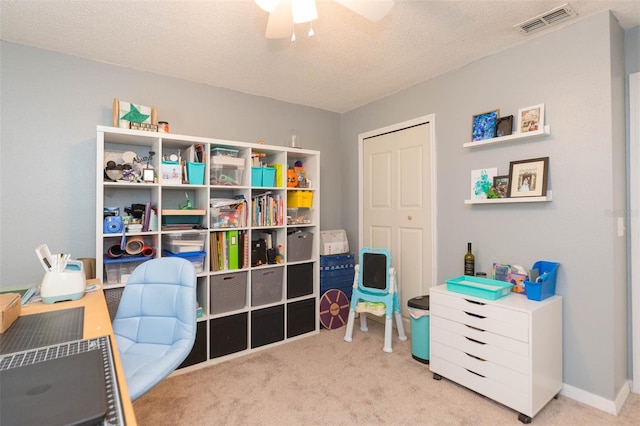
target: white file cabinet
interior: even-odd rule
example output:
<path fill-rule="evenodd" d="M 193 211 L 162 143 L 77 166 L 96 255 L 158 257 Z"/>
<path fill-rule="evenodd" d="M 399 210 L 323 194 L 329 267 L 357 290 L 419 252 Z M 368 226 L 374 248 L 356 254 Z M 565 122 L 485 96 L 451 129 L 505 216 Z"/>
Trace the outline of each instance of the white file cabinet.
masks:
<path fill-rule="evenodd" d="M 447 378 L 519 412 L 519 420 L 524 423 L 530 423 L 532 419 L 562 389 L 562 298 L 556 295 L 542 301 L 533 301 L 520 294 L 512 294 L 496 300 L 489 300 L 448 291 L 445 284 L 430 289 L 430 368 L 435 379 Z"/>

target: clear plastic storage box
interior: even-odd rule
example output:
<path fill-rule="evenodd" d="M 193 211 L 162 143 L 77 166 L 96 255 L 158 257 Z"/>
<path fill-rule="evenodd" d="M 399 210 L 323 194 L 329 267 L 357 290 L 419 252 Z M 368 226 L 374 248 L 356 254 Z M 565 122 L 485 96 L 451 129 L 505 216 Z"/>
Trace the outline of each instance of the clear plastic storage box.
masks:
<path fill-rule="evenodd" d="M 200 252 L 205 250 L 205 245 L 207 238 L 208 232 L 204 231 L 200 231 L 198 232 L 190 232 L 166 234 L 162 235 L 162 249 L 174 254 L 189 252 Z"/>

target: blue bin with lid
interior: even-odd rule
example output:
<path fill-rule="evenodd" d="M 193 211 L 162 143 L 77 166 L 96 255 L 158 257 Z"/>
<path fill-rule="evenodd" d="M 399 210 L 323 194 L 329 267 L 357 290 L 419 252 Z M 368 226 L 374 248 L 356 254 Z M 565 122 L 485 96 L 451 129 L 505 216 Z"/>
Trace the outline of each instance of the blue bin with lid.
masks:
<path fill-rule="evenodd" d="M 429 295 L 413 297 L 408 302 L 409 313 L 410 317 L 411 337 L 412 358 L 422 363 L 429 364 L 430 342 L 430 334 Z"/>

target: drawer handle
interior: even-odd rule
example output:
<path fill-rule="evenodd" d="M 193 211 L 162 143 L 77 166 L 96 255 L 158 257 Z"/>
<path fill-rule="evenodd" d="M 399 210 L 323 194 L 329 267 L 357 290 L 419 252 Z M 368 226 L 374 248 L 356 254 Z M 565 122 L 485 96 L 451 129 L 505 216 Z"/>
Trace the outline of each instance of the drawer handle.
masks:
<path fill-rule="evenodd" d="M 465 370 L 466 370 L 471 373 L 483 378 L 485 378 L 485 376 L 470 370 L 465 368 Z"/>
<path fill-rule="evenodd" d="M 482 329 L 477 327 L 471 326 L 467 324 L 463 324 L 467 327 L 477 331 L 484 332 L 486 331 Z"/>
<path fill-rule="evenodd" d="M 464 310 L 465 314 L 466 314 L 473 317 L 481 319 L 483 319 L 487 317 L 476 314 L 465 311 Z"/>
<path fill-rule="evenodd" d="M 485 362 L 486 360 L 479 357 L 465 352 L 466 355 L 475 359 L 481 361 Z"/>
<path fill-rule="evenodd" d="M 484 345 L 487 343 L 482 342 L 472 338 L 468 337 L 465 336 L 466 339 L 470 341 L 478 344 Z"/>
<path fill-rule="evenodd" d="M 468 299 L 463 299 L 470 303 L 483 306 L 487 304 L 482 302 L 481 302 Z"/>

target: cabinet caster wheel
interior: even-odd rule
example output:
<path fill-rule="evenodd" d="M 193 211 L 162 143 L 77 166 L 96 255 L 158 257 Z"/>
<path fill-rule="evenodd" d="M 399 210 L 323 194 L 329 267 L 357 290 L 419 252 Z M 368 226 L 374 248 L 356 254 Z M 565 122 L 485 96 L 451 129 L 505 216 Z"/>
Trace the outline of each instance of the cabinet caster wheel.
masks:
<path fill-rule="evenodd" d="M 532 420 L 532 418 L 528 416 L 521 413 L 518 416 L 518 420 L 523 423 L 526 424 L 530 424 Z"/>
<path fill-rule="evenodd" d="M 433 379 L 436 380 L 440 381 L 442 378 L 442 376 L 436 373 L 433 373 Z"/>

